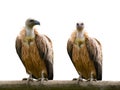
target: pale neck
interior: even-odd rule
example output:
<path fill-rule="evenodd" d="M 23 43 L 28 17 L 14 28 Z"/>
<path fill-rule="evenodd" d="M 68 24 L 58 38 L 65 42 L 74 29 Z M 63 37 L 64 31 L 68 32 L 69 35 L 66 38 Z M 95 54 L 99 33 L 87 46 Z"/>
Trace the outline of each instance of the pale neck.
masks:
<path fill-rule="evenodd" d="M 25 27 L 26 29 L 25 28 L 26 32 L 26 36 L 29 37 L 35 37 L 34 31 L 33 27 L 32 29 L 27 27 Z"/>
<path fill-rule="evenodd" d="M 76 36 L 78 38 L 84 38 L 84 30 L 80 31 L 77 31 Z"/>

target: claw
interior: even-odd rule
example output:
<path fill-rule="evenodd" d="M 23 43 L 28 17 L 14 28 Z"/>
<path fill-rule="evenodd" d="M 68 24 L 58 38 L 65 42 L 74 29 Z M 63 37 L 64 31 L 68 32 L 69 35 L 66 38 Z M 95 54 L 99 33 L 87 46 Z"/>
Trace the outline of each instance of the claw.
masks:
<path fill-rule="evenodd" d="M 83 80 L 82 75 L 79 71 L 79 78 L 77 79 L 78 85 L 80 81 L 81 83 Z"/>
<path fill-rule="evenodd" d="M 40 82 L 47 81 L 48 81 L 48 78 L 38 78 L 37 81 L 42 81 Z"/>
<path fill-rule="evenodd" d="M 96 78 L 95 80 L 94 75 L 92 71 L 90 77 L 87 81 L 96 81 Z"/>
<path fill-rule="evenodd" d="M 73 78 L 73 82 L 75 79 L 77 82 L 78 85 L 80 83 L 78 82 L 83 82 L 84 80 L 81 76 L 80 74 L 78 78 Z"/>
<path fill-rule="evenodd" d="M 41 73 L 41 78 L 38 78 L 37 81 L 40 81 L 42 83 L 45 81 L 49 81 L 47 80 L 49 79 L 44 77 L 44 72 Z"/>
<path fill-rule="evenodd" d="M 83 79 L 81 75 L 80 74 L 78 80 L 77 78 L 78 83 L 83 81 Z"/>
<path fill-rule="evenodd" d="M 24 78 L 21 80 L 25 81 L 23 80 L 27 81 L 28 86 L 30 82 L 33 82 L 33 79 L 31 73 L 30 76 L 28 78 Z"/>
<path fill-rule="evenodd" d="M 25 81 L 29 78 L 23 78 L 22 81 Z"/>

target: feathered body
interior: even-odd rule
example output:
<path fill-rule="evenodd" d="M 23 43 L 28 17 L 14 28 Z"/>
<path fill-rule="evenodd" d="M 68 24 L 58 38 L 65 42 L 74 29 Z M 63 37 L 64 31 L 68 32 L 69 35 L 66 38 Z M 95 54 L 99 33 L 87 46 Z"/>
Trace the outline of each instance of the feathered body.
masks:
<path fill-rule="evenodd" d="M 53 78 L 53 52 L 52 43 L 50 39 L 45 35 L 42 35 L 37 32 L 38 31 L 34 29 L 34 34 L 33 38 L 32 36 L 27 36 L 26 28 L 23 28 L 23 30 L 21 30 L 20 35 L 17 37 L 16 42 L 16 50 L 22 62 L 26 69 L 26 72 L 31 75 L 35 78 L 38 79 L 42 77 L 43 74 L 44 76 L 44 77 L 49 79 L 52 80 Z"/>
<path fill-rule="evenodd" d="M 75 30 L 71 35 L 67 43 L 67 50 L 71 60 L 72 60 L 73 63 L 79 75 L 82 75 L 80 76 L 85 79 L 89 79 L 91 78 L 91 74 L 93 78 L 98 80 L 102 80 L 102 50 L 100 42 L 97 39 L 89 37 L 87 33 L 83 30 L 83 28 L 79 31 L 80 30 Z"/>

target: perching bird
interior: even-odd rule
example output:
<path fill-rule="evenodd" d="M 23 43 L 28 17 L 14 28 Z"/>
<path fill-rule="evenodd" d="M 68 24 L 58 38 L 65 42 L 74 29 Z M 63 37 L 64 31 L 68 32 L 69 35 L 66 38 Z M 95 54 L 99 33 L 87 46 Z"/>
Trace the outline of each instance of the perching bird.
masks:
<path fill-rule="evenodd" d="M 51 40 L 46 35 L 40 34 L 37 32 L 36 28 L 33 27 L 36 25 L 40 25 L 40 22 L 36 20 L 32 19 L 28 18 L 30 19 L 27 19 L 25 23 L 25 27 L 21 30 L 20 34 L 17 36 L 16 41 L 16 51 L 23 64 L 25 68 L 27 73 L 30 75 L 28 79 L 27 79 L 28 81 L 34 78 L 37 79 L 42 80 L 46 80 L 46 78 L 49 80 L 53 80 L 53 49 Z"/>
<path fill-rule="evenodd" d="M 73 32 L 68 40 L 67 45 L 67 51 L 70 58 L 77 71 L 79 75 L 79 80 L 84 80 L 82 79 L 91 80 L 89 81 L 94 80 L 102 80 L 102 57 L 103 59 L 102 54 L 102 47 L 100 42 L 95 38 L 93 38 L 89 36 L 88 35 L 85 31 L 84 28 L 84 23 L 80 22 L 82 23 L 77 23 L 76 26 L 76 30 Z"/>

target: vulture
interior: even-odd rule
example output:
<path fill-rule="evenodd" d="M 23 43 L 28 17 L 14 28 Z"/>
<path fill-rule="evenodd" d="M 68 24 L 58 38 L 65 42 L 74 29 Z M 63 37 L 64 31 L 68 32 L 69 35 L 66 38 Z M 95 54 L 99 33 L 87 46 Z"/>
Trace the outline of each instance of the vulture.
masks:
<path fill-rule="evenodd" d="M 90 81 L 102 80 L 102 58 L 103 60 L 102 52 L 102 48 L 101 44 L 96 38 L 90 37 L 84 29 L 84 24 L 83 22 L 79 22 L 77 23 L 76 24 L 76 30 L 72 32 L 71 36 L 70 37 L 67 42 L 67 51 L 70 58 L 75 68 L 79 75 L 79 78 L 77 80 L 81 81 L 85 80 Z"/>
<path fill-rule="evenodd" d="M 29 18 L 25 21 L 25 25 L 16 38 L 15 47 L 16 47 L 16 51 L 25 68 L 27 73 L 29 74 L 29 78 L 27 78 L 28 82 L 30 80 L 36 79 L 41 81 L 44 80 L 53 80 L 53 48 L 51 39 L 47 36 L 43 34 L 39 34 L 36 28 L 35 27 L 36 25 L 40 25 L 40 22 L 34 19 Z"/>

